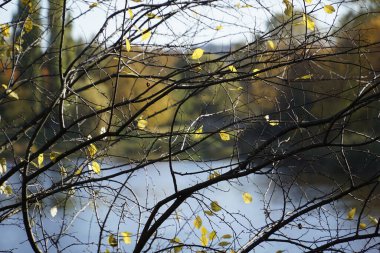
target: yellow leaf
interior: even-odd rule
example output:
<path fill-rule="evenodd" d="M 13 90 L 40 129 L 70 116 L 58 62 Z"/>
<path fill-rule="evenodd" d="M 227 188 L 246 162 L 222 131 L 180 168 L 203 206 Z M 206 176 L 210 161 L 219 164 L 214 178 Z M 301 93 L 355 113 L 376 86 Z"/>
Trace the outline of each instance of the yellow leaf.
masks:
<path fill-rule="evenodd" d="M 324 11 L 329 14 L 331 14 L 335 12 L 335 8 L 331 5 L 325 5 L 324 7 Z"/>
<path fill-rule="evenodd" d="M 6 90 L 5 92 L 8 97 L 18 100 L 19 98 L 16 92 L 15 92 L 10 89 L 6 89 Z"/>
<path fill-rule="evenodd" d="M 38 166 L 38 168 L 41 168 L 43 164 L 44 158 L 44 154 L 42 153 L 40 154 L 39 155 L 37 160 Z"/>
<path fill-rule="evenodd" d="M 223 130 L 219 132 L 219 133 L 221 140 L 225 141 L 229 141 L 230 139 L 230 135 Z"/>
<path fill-rule="evenodd" d="M 270 49 L 274 50 L 276 47 L 275 43 L 271 40 L 267 41 L 267 43 Z"/>
<path fill-rule="evenodd" d="M 88 153 L 90 158 L 93 158 L 97 152 L 97 149 L 95 145 L 91 143 L 88 148 Z"/>
<path fill-rule="evenodd" d="M 195 228 L 200 229 L 202 225 L 202 220 L 200 216 L 196 216 L 195 220 L 193 222 Z"/>
<path fill-rule="evenodd" d="M 356 212 L 356 208 L 350 208 L 352 209 L 348 212 L 347 217 L 348 220 L 353 220 Z"/>
<path fill-rule="evenodd" d="M 311 4 L 312 2 L 312 0 L 305 0 L 306 3 Z"/>
<path fill-rule="evenodd" d="M 369 214 L 368 218 L 372 224 L 377 225 L 378 223 L 378 219 L 377 219 L 374 217 L 370 215 Z"/>
<path fill-rule="evenodd" d="M 50 213 L 53 218 L 56 216 L 58 211 L 57 206 L 53 206 L 50 210 Z"/>
<path fill-rule="evenodd" d="M 105 251 L 105 253 L 111 253 L 109 249 L 107 248 Z"/>
<path fill-rule="evenodd" d="M 83 167 L 82 166 L 78 168 L 74 173 L 74 175 L 80 175 L 82 173 Z"/>
<path fill-rule="evenodd" d="M 50 160 L 54 162 L 55 162 L 57 158 L 60 154 L 59 152 L 51 152 L 50 155 Z"/>
<path fill-rule="evenodd" d="M 215 29 L 216 30 L 218 31 L 223 29 L 223 26 L 221 25 L 217 25 Z"/>
<path fill-rule="evenodd" d="M 254 73 L 256 73 L 260 71 L 261 70 L 256 68 L 251 71 L 255 74 L 254 75 L 254 76 L 258 76 L 259 75 Z"/>
<path fill-rule="evenodd" d="M 96 161 L 92 161 L 91 166 L 90 164 L 91 170 L 93 170 L 96 174 L 100 175 L 101 170 L 101 166 Z"/>
<path fill-rule="evenodd" d="M 147 29 L 143 29 L 142 32 L 141 41 L 143 41 L 148 40 L 151 36 L 151 31 L 150 31 Z"/>
<path fill-rule="evenodd" d="M 131 244 L 131 233 L 129 232 L 121 232 L 121 235 L 125 244 Z"/>
<path fill-rule="evenodd" d="M 98 3 L 96 2 L 92 3 L 89 5 L 90 10 L 91 9 L 98 6 Z"/>
<path fill-rule="evenodd" d="M 303 21 L 306 26 L 309 30 L 314 31 L 315 29 L 315 25 L 314 21 L 310 18 L 311 17 L 305 14 L 303 14 Z"/>
<path fill-rule="evenodd" d="M 217 201 L 212 201 L 210 205 L 212 211 L 217 212 L 218 212 L 222 209 L 221 208 Z"/>
<path fill-rule="evenodd" d="M 178 244 L 180 245 L 182 244 L 181 240 L 177 237 L 174 238 L 169 241 L 174 244 Z M 181 252 L 181 251 L 183 247 L 184 246 L 175 246 L 174 248 L 174 252 L 176 253 Z"/>
<path fill-rule="evenodd" d="M 221 237 L 224 239 L 228 239 L 232 238 L 232 235 L 230 234 L 225 234 Z"/>
<path fill-rule="evenodd" d="M 110 234 L 108 238 L 108 244 L 112 247 L 117 247 L 118 245 L 117 239 L 111 234 Z"/>
<path fill-rule="evenodd" d="M 200 240 L 201 245 L 203 246 L 207 246 L 209 241 L 209 240 L 206 234 L 202 234 Z"/>
<path fill-rule="evenodd" d="M 217 245 L 224 247 L 230 245 L 230 242 L 222 241 Z"/>
<path fill-rule="evenodd" d="M 141 0 L 132 0 L 133 2 L 137 2 L 138 3 L 143 1 Z"/>
<path fill-rule="evenodd" d="M 203 126 L 199 127 L 195 132 L 194 137 L 196 139 L 200 139 L 202 136 L 203 130 Z"/>
<path fill-rule="evenodd" d="M 128 52 L 132 51 L 131 50 L 131 46 L 130 42 L 127 38 L 125 40 L 127 53 Z"/>
<path fill-rule="evenodd" d="M 215 232 L 214 230 L 210 232 L 208 236 L 209 240 L 211 240 L 211 241 L 215 239 L 216 235 L 216 230 Z"/>
<path fill-rule="evenodd" d="M 208 231 L 206 227 L 202 226 L 200 229 L 201 233 L 201 235 L 207 235 Z"/>
<path fill-rule="evenodd" d="M 269 121 L 269 125 L 274 126 L 278 126 L 279 124 L 279 120 L 269 120 L 268 123 Z"/>
<path fill-rule="evenodd" d="M 195 49 L 192 55 L 192 59 L 195 60 L 200 59 L 203 55 L 204 54 L 204 50 L 200 48 L 196 48 L 198 49 Z"/>
<path fill-rule="evenodd" d="M 5 158 L 1 158 L 0 161 L 0 174 L 4 174 L 7 170 L 7 165 L 6 160 Z"/>
<path fill-rule="evenodd" d="M 249 204 L 252 202 L 252 195 L 250 193 L 246 192 L 244 192 L 242 196 L 244 203 Z"/>
<path fill-rule="evenodd" d="M 151 13 L 146 14 L 147 17 L 151 19 L 158 17 L 155 15 L 157 14 Z"/>
<path fill-rule="evenodd" d="M 4 24 L 0 25 L 0 27 L 1 33 L 3 37 L 9 37 L 10 35 L 10 26 L 7 24 Z"/>
<path fill-rule="evenodd" d="M 312 79 L 313 75 L 314 74 L 309 74 L 302 76 L 295 79 L 296 80 L 301 80 L 299 79 L 303 80 Z"/>
<path fill-rule="evenodd" d="M 285 15 L 290 16 L 292 15 L 293 11 L 293 7 L 292 3 L 288 0 L 283 0 L 283 2 L 286 6 L 286 8 L 284 12 Z"/>
<path fill-rule="evenodd" d="M 13 192 L 13 191 L 10 185 L 8 185 L 6 181 L 0 186 L 0 194 L 5 194 L 3 195 L 10 196 Z"/>
<path fill-rule="evenodd" d="M 148 121 L 144 119 L 141 117 L 140 118 L 137 123 L 137 125 L 138 129 L 143 130 L 145 129 L 148 124 Z"/>
<path fill-rule="evenodd" d="M 128 9 L 128 12 L 130 19 L 133 19 L 134 15 L 133 11 L 130 9 Z"/>
<path fill-rule="evenodd" d="M 205 210 L 204 213 L 209 216 L 213 216 L 215 214 L 213 212 L 209 210 Z"/>
<path fill-rule="evenodd" d="M 364 223 L 360 223 L 359 226 L 360 229 L 366 229 L 367 225 Z"/>
<path fill-rule="evenodd" d="M 232 72 L 237 72 L 237 70 L 233 65 L 229 65 L 231 66 L 228 66 L 228 69 Z"/>
<path fill-rule="evenodd" d="M 24 30 L 26 33 L 30 32 L 33 28 L 33 23 L 31 19 L 29 18 L 31 17 L 27 17 L 24 23 Z"/>
<path fill-rule="evenodd" d="M 221 175 L 220 174 L 220 173 L 216 171 L 212 173 L 208 176 L 208 180 L 213 179 Z"/>

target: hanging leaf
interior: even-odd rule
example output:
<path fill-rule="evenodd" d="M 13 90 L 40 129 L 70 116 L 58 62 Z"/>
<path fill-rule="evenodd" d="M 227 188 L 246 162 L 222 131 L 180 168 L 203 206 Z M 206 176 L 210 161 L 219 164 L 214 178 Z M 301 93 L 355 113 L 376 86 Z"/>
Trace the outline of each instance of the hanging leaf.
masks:
<path fill-rule="evenodd" d="M 349 220 L 353 220 L 356 212 L 356 208 L 351 208 L 347 215 L 347 219 Z"/>
<path fill-rule="evenodd" d="M 143 29 L 142 32 L 141 41 L 145 41 L 149 39 L 151 36 L 151 31 L 147 29 Z"/>
<path fill-rule="evenodd" d="M 307 28 L 308 29 L 312 31 L 316 30 L 315 29 L 315 24 L 314 22 L 311 18 L 311 17 L 305 14 L 303 14 L 303 21 Z"/>
<path fill-rule="evenodd" d="M 378 219 L 377 219 L 374 217 L 370 215 L 369 214 L 368 218 L 372 224 L 377 225 L 378 223 Z"/>
<path fill-rule="evenodd" d="M 2 174 L 6 173 L 7 169 L 7 163 L 5 158 L 1 158 L 0 161 L 0 174 Z"/>
<path fill-rule="evenodd" d="M 92 172 L 93 170 L 96 174 L 100 175 L 101 171 L 101 166 L 96 161 L 92 161 L 91 166 L 90 165 Z"/>
<path fill-rule="evenodd" d="M 132 0 L 132 1 L 137 3 L 142 2 L 142 0 Z"/>
<path fill-rule="evenodd" d="M 359 226 L 360 229 L 366 229 L 367 225 L 364 223 L 360 223 Z"/>
<path fill-rule="evenodd" d="M 248 204 L 252 203 L 252 197 L 250 193 L 246 192 L 244 192 L 242 196 L 244 203 Z"/>
<path fill-rule="evenodd" d="M 193 222 L 195 228 L 200 229 L 202 225 L 202 220 L 200 216 L 196 216 L 195 220 Z"/>
<path fill-rule="evenodd" d="M 209 242 L 209 240 L 207 236 L 208 232 L 206 228 L 203 225 L 200 230 L 201 230 L 201 234 L 200 241 L 202 246 L 207 246 Z"/>
<path fill-rule="evenodd" d="M 221 237 L 224 239 L 228 239 L 232 238 L 232 235 L 230 234 L 225 234 Z"/>
<path fill-rule="evenodd" d="M 82 166 L 78 168 L 74 173 L 74 175 L 80 175 L 82 173 L 83 167 Z"/>
<path fill-rule="evenodd" d="M 131 244 L 131 235 L 133 235 L 129 232 L 121 232 L 121 235 L 123 240 L 125 244 Z"/>
<path fill-rule="evenodd" d="M 195 132 L 194 137 L 196 139 L 200 139 L 202 136 L 203 130 L 203 126 L 199 127 Z"/>
<path fill-rule="evenodd" d="M 212 201 L 210 205 L 212 211 L 217 212 L 221 211 L 222 208 L 220 206 L 217 201 Z"/>
<path fill-rule="evenodd" d="M 13 191 L 11 186 L 7 184 L 7 181 L 5 181 L 0 187 L 0 194 L 5 194 L 3 195 L 10 196 L 12 193 L 13 195 Z"/>
<path fill-rule="evenodd" d="M 195 49 L 192 55 L 192 59 L 195 60 L 200 59 L 203 55 L 204 54 L 204 50 L 200 48 L 196 48 L 198 49 Z"/>
<path fill-rule="evenodd" d="M 230 135 L 226 132 L 223 130 L 219 132 L 219 133 L 221 140 L 225 141 L 229 141 L 230 139 Z"/>
<path fill-rule="evenodd" d="M 90 10 L 91 9 L 98 6 L 98 3 L 96 2 L 92 3 L 89 5 Z"/>
<path fill-rule="evenodd" d="M 221 241 L 218 245 L 222 247 L 224 247 L 230 245 L 230 242 L 225 241 Z"/>
<path fill-rule="evenodd" d="M 208 180 L 214 179 L 215 178 L 221 175 L 220 174 L 218 171 L 216 171 L 212 173 L 208 176 Z"/>
<path fill-rule="evenodd" d="M 216 237 L 216 230 L 215 232 L 214 230 L 210 232 L 208 236 L 209 240 L 211 240 L 211 241 L 215 239 Z"/>
<path fill-rule="evenodd" d="M 143 130 L 145 129 L 148 124 L 148 121 L 144 119 L 141 117 L 140 118 L 137 123 L 137 125 L 138 129 Z"/>
<path fill-rule="evenodd" d="M 221 25 L 217 25 L 215 29 L 215 30 L 219 31 L 223 29 L 223 26 Z"/>
<path fill-rule="evenodd" d="M 259 75 L 257 72 L 259 72 L 261 70 L 256 68 L 252 70 L 252 71 L 254 75 L 254 76 L 258 76 Z M 256 73 L 257 73 L 258 74 L 254 74 Z"/>
<path fill-rule="evenodd" d="M 133 11 L 130 9 L 128 9 L 129 18 L 132 19 L 133 19 L 134 15 Z"/>
<path fill-rule="evenodd" d="M 53 162 L 55 162 L 57 158 L 60 154 L 59 152 L 54 152 L 54 151 L 50 153 L 50 160 Z"/>
<path fill-rule="evenodd" d="M 312 79 L 313 75 L 314 74 L 309 74 L 302 76 L 295 79 L 296 80 L 305 80 Z"/>
<path fill-rule="evenodd" d="M 283 4 L 284 3 L 286 7 L 284 13 L 284 14 L 288 16 L 292 16 L 293 12 L 293 6 L 291 2 L 289 1 L 291 0 L 283 0 Z"/>
<path fill-rule="evenodd" d="M 270 41 L 267 41 L 268 47 L 273 50 L 276 48 L 275 44 L 272 40 L 268 40 Z"/>
<path fill-rule="evenodd" d="M 43 164 L 44 158 L 44 154 L 42 153 L 40 154 L 39 155 L 37 159 L 38 167 L 39 168 L 41 168 Z"/>
<path fill-rule="evenodd" d="M 95 145 L 91 143 L 88 147 L 88 153 L 90 158 L 93 158 L 97 152 L 97 149 Z"/>
<path fill-rule="evenodd" d="M 335 12 L 335 8 L 331 5 L 325 5 L 324 7 L 324 11 L 329 14 L 331 14 Z"/>
<path fill-rule="evenodd" d="M 228 66 L 228 69 L 232 72 L 237 72 L 237 70 L 233 65 L 229 65 L 231 66 Z"/>
<path fill-rule="evenodd" d="M 111 253 L 109 249 L 107 248 L 105 251 L 105 253 Z"/>
<path fill-rule="evenodd" d="M 213 212 L 209 210 L 205 210 L 204 213 L 209 216 L 213 216 L 215 214 Z"/>
<path fill-rule="evenodd" d="M 181 245 L 182 244 L 181 240 L 177 237 L 174 238 L 169 241 L 173 244 L 177 244 Z M 181 252 L 181 251 L 183 247 L 184 246 L 175 246 L 174 248 L 174 252 L 177 253 Z"/>
<path fill-rule="evenodd" d="M 108 244 L 112 247 L 117 247 L 118 245 L 117 239 L 113 236 L 115 235 L 110 234 L 108 238 Z"/>
<path fill-rule="evenodd" d="M 54 218 L 57 214 L 58 211 L 57 206 L 53 206 L 52 208 L 51 206 L 50 213 L 53 218 Z"/>
<path fill-rule="evenodd" d="M 131 46 L 130 42 L 126 37 L 125 41 L 127 53 L 128 52 L 132 51 L 131 50 Z"/>
<path fill-rule="evenodd" d="M 269 125 L 274 126 L 278 126 L 280 122 L 278 121 L 280 120 L 269 120 Z"/>
<path fill-rule="evenodd" d="M 7 24 L 1 24 L 0 27 L 1 35 L 6 38 L 7 37 L 11 36 L 10 35 L 10 26 Z"/>
<path fill-rule="evenodd" d="M 312 2 L 312 0 L 305 0 L 306 3 L 311 4 Z"/>
<path fill-rule="evenodd" d="M 27 34 L 29 32 L 33 29 L 33 23 L 30 17 L 27 17 L 24 23 L 24 30 Z"/>

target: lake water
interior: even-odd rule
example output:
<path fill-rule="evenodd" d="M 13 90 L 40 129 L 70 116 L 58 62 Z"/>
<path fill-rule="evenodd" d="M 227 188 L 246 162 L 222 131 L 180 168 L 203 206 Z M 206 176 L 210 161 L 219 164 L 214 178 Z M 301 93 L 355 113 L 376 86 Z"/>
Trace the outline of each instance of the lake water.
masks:
<path fill-rule="evenodd" d="M 156 248 L 162 248 L 173 245 L 168 241 L 176 236 L 188 244 L 199 244 L 200 231 L 194 228 L 193 223 L 195 215 L 199 215 L 208 231 L 216 230 L 217 236 L 211 243 L 216 244 L 221 240 L 231 243 L 225 249 L 237 249 L 256 234 L 260 233 L 267 224 L 279 219 L 284 215 L 289 215 L 300 206 L 312 199 L 334 190 L 345 176 L 330 175 L 330 179 L 317 173 L 292 173 L 286 170 L 273 173 L 258 175 L 252 175 L 243 179 L 220 183 L 214 187 L 197 193 L 180 207 L 162 226 L 152 247 L 148 252 L 154 252 Z M 160 200 L 173 193 L 173 188 L 168 163 L 156 163 L 131 174 L 125 174 L 96 186 L 96 192 L 89 192 L 85 189 L 76 189 L 74 195 L 65 202 L 63 197 L 56 196 L 41 204 L 45 207 L 41 213 L 37 208 L 31 212 L 36 218 L 36 230 L 52 237 L 46 244 L 49 252 L 57 252 L 54 246 L 55 238 L 64 235 L 58 246 L 65 252 L 96 252 L 100 228 L 104 224 L 96 222 L 106 220 L 105 232 L 100 240 L 102 244 L 101 253 L 107 248 L 112 252 L 117 252 L 117 248 L 110 247 L 107 242 L 108 235 L 126 231 L 132 233 L 132 243 L 129 245 L 119 242 L 119 252 L 131 252 L 136 238 L 136 233 L 146 220 L 150 212 L 143 207 L 151 208 Z M 296 219 L 271 237 L 274 241 L 268 241 L 259 245 L 254 252 L 261 253 L 283 250 L 288 253 L 305 252 L 296 245 L 280 241 L 290 237 L 295 242 L 302 241 L 312 247 L 329 238 L 335 239 L 348 234 L 349 229 L 356 228 L 358 215 L 363 202 L 353 197 L 347 197 L 342 200 L 315 210 Z M 0 224 L 0 252 L 31 252 L 21 221 L 20 215 L 16 215 Z M 173 163 L 174 170 L 185 175 L 177 177 L 178 188 L 181 189 L 206 180 L 209 172 L 193 174 L 195 172 L 221 167 L 220 173 L 229 169 L 230 161 L 208 162 L 200 163 L 185 161 Z M 359 234 L 374 232 L 374 226 L 370 226 L 367 215 L 379 217 L 379 201 L 369 202 L 370 209 L 364 211 L 362 221 L 368 224 L 368 229 L 360 230 Z M 346 252 L 360 251 L 364 246 L 379 243 L 379 238 L 368 241 L 364 240 L 344 245 Z M 223 210 L 210 217 L 204 213 L 212 201 L 217 201 Z M 346 220 L 347 211 L 355 206 L 358 210 L 354 220 Z M 245 191 L 253 195 L 253 202 L 249 204 L 244 203 L 242 195 Z M 53 205 L 58 205 L 58 214 L 53 218 L 49 211 Z M 355 193 L 356 198 L 365 198 L 366 191 Z M 232 234 L 232 239 L 220 239 L 225 234 Z M 378 253 L 380 248 L 376 247 L 367 252 Z M 122 167 L 114 170 L 127 170 L 132 167 Z M 122 191 L 118 192 L 122 184 L 126 184 Z M 120 194 L 116 200 L 112 198 L 116 193 Z M 185 246 L 182 252 L 191 252 Z M 103 175 L 110 173 L 104 168 Z M 66 205 L 66 213 L 61 206 Z M 42 228 L 37 224 L 44 224 Z"/>

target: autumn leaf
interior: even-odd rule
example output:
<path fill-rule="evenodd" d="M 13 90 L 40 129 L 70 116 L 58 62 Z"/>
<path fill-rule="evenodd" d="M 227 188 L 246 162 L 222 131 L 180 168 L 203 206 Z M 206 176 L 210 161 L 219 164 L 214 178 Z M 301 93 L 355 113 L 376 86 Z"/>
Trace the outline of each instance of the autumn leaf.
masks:
<path fill-rule="evenodd" d="M 90 166 L 91 170 L 95 172 L 96 174 L 100 175 L 101 171 L 101 166 L 96 161 L 92 161 L 91 165 Z"/>
<path fill-rule="evenodd" d="M 60 154 L 59 152 L 54 152 L 54 151 L 50 153 L 50 160 L 53 162 L 55 162 L 57 158 Z"/>
<path fill-rule="evenodd" d="M 377 225 L 378 223 L 378 219 L 377 219 L 374 217 L 370 215 L 369 214 L 368 218 L 372 224 Z"/>
<path fill-rule="evenodd" d="M 24 30 L 27 34 L 29 32 L 33 29 L 33 23 L 30 17 L 27 17 L 24 23 Z"/>
<path fill-rule="evenodd" d="M 356 212 L 356 208 L 351 208 L 349 212 L 347 213 L 347 217 L 345 217 L 349 220 L 353 220 Z"/>
<path fill-rule="evenodd" d="M 219 246 L 224 247 L 230 245 L 230 242 L 222 241 L 219 243 L 218 244 Z"/>
<path fill-rule="evenodd" d="M 202 220 L 200 216 L 196 216 L 195 220 L 193 222 L 195 228 L 200 229 L 202 225 Z"/>
<path fill-rule="evenodd" d="M 91 9 L 98 6 L 98 3 L 96 2 L 92 3 L 89 5 L 90 10 Z"/>
<path fill-rule="evenodd" d="M 366 229 L 367 225 L 364 223 L 360 223 L 359 226 L 360 229 Z"/>
<path fill-rule="evenodd" d="M 0 174 L 4 174 L 7 170 L 7 163 L 5 158 L 1 158 L 0 161 Z"/>
<path fill-rule="evenodd" d="M 311 4 L 312 2 L 312 0 L 305 0 L 306 3 Z"/>
<path fill-rule="evenodd" d="M 149 39 L 151 36 L 151 31 L 150 31 L 147 29 L 143 29 L 142 32 L 141 41 L 145 41 Z"/>
<path fill-rule="evenodd" d="M 95 145 L 91 143 L 88 148 L 88 153 L 90 158 L 93 158 L 97 152 L 97 149 Z"/>
<path fill-rule="evenodd" d="M 224 239 L 228 239 L 232 238 L 232 235 L 230 234 L 225 234 L 221 237 Z"/>
<path fill-rule="evenodd" d="M 208 176 L 208 180 L 214 179 L 215 178 L 221 175 L 220 174 L 218 171 L 216 171 L 212 173 Z"/>
<path fill-rule="evenodd" d="M 208 232 L 206 228 L 203 225 L 200 230 L 201 230 L 201 234 L 200 241 L 202 246 L 207 246 L 209 242 L 209 240 L 207 236 Z"/>
<path fill-rule="evenodd" d="M 268 47 L 273 50 L 276 48 L 275 44 L 272 40 L 268 40 L 270 41 L 267 41 Z"/>
<path fill-rule="evenodd" d="M 51 207 L 50 211 L 50 215 L 54 218 L 57 214 L 58 211 L 57 206 L 52 206 L 54 207 Z"/>
<path fill-rule="evenodd" d="M 223 29 L 223 26 L 221 25 L 217 25 L 215 29 L 215 30 L 219 31 Z"/>
<path fill-rule="evenodd" d="M 121 235 L 123 240 L 125 244 L 131 244 L 131 233 L 129 232 L 121 232 Z"/>
<path fill-rule="evenodd" d="M 141 117 L 140 118 L 137 122 L 137 125 L 138 129 L 143 130 L 145 129 L 148 124 L 148 121 L 144 119 Z"/>
<path fill-rule="evenodd" d="M 200 48 L 198 48 L 194 50 L 192 56 L 190 57 L 194 60 L 200 59 L 203 55 L 204 54 L 204 50 Z"/>
<path fill-rule="evenodd" d="M 252 70 L 252 71 L 254 75 L 254 76 L 258 76 L 258 75 L 257 71 L 258 72 L 261 70 L 256 68 Z M 257 73 L 257 74 L 256 75 L 256 73 Z"/>
<path fill-rule="evenodd" d="M 117 247 L 118 245 L 117 239 L 113 236 L 115 235 L 110 234 L 108 238 L 108 244 L 112 247 Z"/>
<path fill-rule="evenodd" d="M 315 24 L 314 22 L 311 18 L 311 17 L 305 14 L 303 14 L 303 21 L 307 28 L 308 29 L 312 31 L 316 30 L 315 29 Z"/>
<path fill-rule="evenodd" d="M 38 167 L 39 168 L 41 168 L 43 164 L 44 158 L 44 154 L 42 153 L 40 154 L 39 155 L 37 159 Z"/>
<path fill-rule="evenodd" d="M 4 37 L 9 37 L 10 35 L 10 26 L 7 24 L 1 24 L 0 27 L 1 35 Z"/>
<path fill-rule="evenodd" d="M 181 245 L 182 244 L 181 240 L 177 237 L 174 238 L 169 241 L 173 244 L 177 244 Z M 177 253 L 181 251 L 183 247 L 184 246 L 175 246 L 174 248 L 174 252 Z"/>
<path fill-rule="evenodd" d="M 250 193 L 246 192 L 244 192 L 242 196 L 244 203 L 249 204 L 252 202 L 252 197 Z"/>
<path fill-rule="evenodd" d="M 202 136 L 203 130 L 203 126 L 199 127 L 195 132 L 194 137 L 196 139 L 200 139 Z"/>
<path fill-rule="evenodd" d="M 131 46 L 130 42 L 126 37 L 125 42 L 127 52 L 130 52 L 131 50 Z"/>
<path fill-rule="evenodd" d="M 204 213 L 209 216 L 213 216 L 215 214 L 213 212 L 209 210 L 205 210 Z"/>
<path fill-rule="evenodd" d="M 0 187 L 0 194 L 5 194 L 3 195 L 10 196 L 13 192 L 12 187 L 9 185 L 8 184 L 6 180 Z"/>
<path fill-rule="evenodd" d="M 212 201 L 210 205 L 212 211 L 217 212 L 221 211 L 222 208 L 220 206 L 217 201 Z"/>
<path fill-rule="evenodd" d="M 305 80 L 312 79 L 313 75 L 314 74 L 306 74 L 308 75 L 304 75 L 295 79 L 296 80 Z"/>
<path fill-rule="evenodd" d="M 230 135 L 226 132 L 223 130 L 219 132 L 219 133 L 221 140 L 225 141 L 229 141 L 230 139 Z"/>
<path fill-rule="evenodd" d="M 324 7 L 324 11 L 329 14 L 331 14 L 335 12 L 335 8 L 331 5 L 325 5 Z"/>
<path fill-rule="evenodd" d="M 237 72 L 237 70 L 233 65 L 229 65 L 231 66 L 228 66 L 228 69 L 232 72 Z"/>
<path fill-rule="evenodd" d="M 129 18 L 132 19 L 133 19 L 134 15 L 133 11 L 130 9 L 128 9 Z"/>
<path fill-rule="evenodd" d="M 215 232 L 214 230 L 210 232 L 208 236 L 209 240 L 211 240 L 211 241 L 215 239 L 216 237 L 216 230 Z"/>
<path fill-rule="evenodd" d="M 293 6 L 291 2 L 289 1 L 291 0 L 283 0 L 283 4 L 284 3 L 286 7 L 284 13 L 285 15 L 290 16 L 292 15 L 293 11 Z"/>

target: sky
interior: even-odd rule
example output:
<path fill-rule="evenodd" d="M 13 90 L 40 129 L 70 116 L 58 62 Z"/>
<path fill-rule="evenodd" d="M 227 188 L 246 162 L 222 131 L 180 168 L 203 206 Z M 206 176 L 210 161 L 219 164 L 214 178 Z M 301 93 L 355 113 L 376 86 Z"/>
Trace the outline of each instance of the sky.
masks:
<path fill-rule="evenodd" d="M 223 8 L 214 8 L 200 7 L 187 12 L 180 12 L 177 17 L 167 21 L 156 30 L 151 38 L 150 43 L 165 44 L 173 46 L 181 46 L 194 44 L 212 40 L 213 44 L 218 44 L 229 45 L 236 42 L 245 43 L 249 42 L 253 40 L 258 31 L 266 31 L 268 22 L 273 14 L 284 12 L 285 6 L 282 0 L 276 0 L 266 1 L 260 0 L 244 1 L 233 0 L 231 1 L 225 1 Z M 69 0 L 68 5 L 73 17 L 79 17 L 75 20 L 74 27 L 74 37 L 80 37 L 86 41 L 90 40 L 103 24 L 107 16 L 115 10 L 124 8 L 125 0 L 105 0 L 101 2 L 94 8 L 89 8 L 89 6 L 96 1 Z M 319 1 L 313 0 L 311 4 L 306 4 L 301 0 L 294 0 L 295 9 L 301 9 L 306 7 L 307 11 L 317 10 L 313 14 L 318 31 L 323 31 L 330 27 L 338 24 L 338 18 L 357 5 L 352 4 L 347 1 Z M 5 6 L 5 9 L 0 10 L 0 23 L 9 22 L 16 9 L 17 1 L 15 0 Z M 120 23 L 121 17 L 119 19 L 109 23 L 104 38 L 111 37 L 116 28 L 116 24 Z M 332 4 L 336 10 L 334 14 L 328 14 L 323 11 L 323 6 L 327 4 Z M 160 21 L 159 19 L 151 19 L 145 29 Z M 132 8 L 139 4 L 128 0 L 127 7 Z M 143 2 L 158 3 L 165 1 L 163 0 L 143 0 Z M 41 0 L 41 7 L 47 7 L 47 0 Z M 46 23 L 46 8 L 43 8 L 42 14 Z M 143 43 L 136 39 L 135 43 Z M 217 27 L 223 27 L 219 31 Z M 249 8 L 242 8 L 245 6 L 249 6 Z"/>

